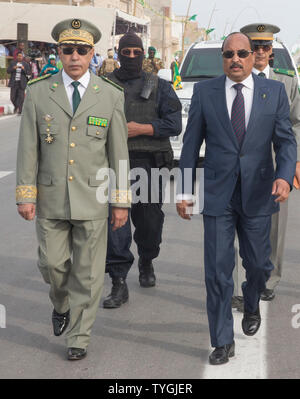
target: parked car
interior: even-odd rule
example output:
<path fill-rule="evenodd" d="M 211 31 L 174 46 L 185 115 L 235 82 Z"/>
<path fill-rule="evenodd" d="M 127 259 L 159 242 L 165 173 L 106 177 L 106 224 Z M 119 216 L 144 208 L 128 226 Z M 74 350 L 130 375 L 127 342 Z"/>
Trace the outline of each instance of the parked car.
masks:
<path fill-rule="evenodd" d="M 191 45 L 184 58 L 179 71 L 182 79 L 182 89 L 176 91 L 179 98 L 182 104 L 182 133 L 178 136 L 170 138 L 175 160 L 179 160 L 181 152 L 183 137 L 186 127 L 193 89 L 194 84 L 199 81 L 212 78 L 217 77 L 223 74 L 223 64 L 221 52 L 222 41 L 205 41 L 203 42 L 197 42 Z M 296 66 L 287 47 L 280 41 L 273 41 L 274 63 L 274 68 L 279 68 L 294 71 L 298 79 L 299 86 L 300 88 L 300 81 Z M 158 76 L 167 80 L 171 81 L 171 70 L 159 70 Z M 203 144 L 199 155 L 201 161 L 205 154 L 205 145 Z"/>

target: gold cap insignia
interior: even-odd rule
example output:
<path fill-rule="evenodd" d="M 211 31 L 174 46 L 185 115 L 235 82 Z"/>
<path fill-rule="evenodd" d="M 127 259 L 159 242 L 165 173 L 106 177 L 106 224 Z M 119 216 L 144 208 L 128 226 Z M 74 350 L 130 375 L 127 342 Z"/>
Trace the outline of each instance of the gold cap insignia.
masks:
<path fill-rule="evenodd" d="M 75 29 L 79 29 L 81 28 L 81 24 L 80 20 L 76 19 L 74 19 L 71 23 L 72 28 Z"/>
<path fill-rule="evenodd" d="M 257 31 L 260 32 L 264 32 L 265 30 L 265 26 L 264 25 L 260 25 L 257 27 Z"/>

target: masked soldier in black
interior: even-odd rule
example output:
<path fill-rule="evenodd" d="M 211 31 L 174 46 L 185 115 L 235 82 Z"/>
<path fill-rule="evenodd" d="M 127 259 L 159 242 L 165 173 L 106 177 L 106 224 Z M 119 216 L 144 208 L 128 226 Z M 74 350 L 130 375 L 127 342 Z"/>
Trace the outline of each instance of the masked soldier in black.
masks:
<path fill-rule="evenodd" d="M 148 174 L 148 192 L 150 197 L 151 190 L 150 168 L 171 168 L 173 159 L 173 154 L 170 143 L 169 137 L 179 135 L 182 129 L 181 114 L 181 104 L 170 83 L 142 70 L 144 55 L 144 49 L 141 39 L 132 30 L 120 39 L 118 53 L 121 67 L 107 77 L 125 90 L 125 112 L 128 129 L 128 144 L 131 170 L 135 168 L 142 168 Z M 142 287 L 154 287 L 156 282 L 152 260 L 158 256 L 162 239 L 162 232 L 164 217 L 162 210 L 164 188 L 160 182 L 156 203 L 151 203 L 149 199 L 147 203 L 133 201 L 131 211 L 131 218 L 135 228 L 134 237 L 138 251 L 139 282 Z M 128 290 L 126 282 L 126 277 L 134 259 L 130 249 L 132 238 L 130 221 L 117 231 L 113 231 L 109 222 L 108 243 L 106 269 L 112 279 L 112 292 L 103 302 L 103 308 L 118 308 L 128 300 Z"/>

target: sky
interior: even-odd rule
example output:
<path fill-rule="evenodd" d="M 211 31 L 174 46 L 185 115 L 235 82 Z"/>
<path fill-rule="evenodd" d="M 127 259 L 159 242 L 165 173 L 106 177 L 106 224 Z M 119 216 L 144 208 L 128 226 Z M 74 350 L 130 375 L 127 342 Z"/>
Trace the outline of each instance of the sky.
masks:
<path fill-rule="evenodd" d="M 239 31 L 240 27 L 252 23 L 260 22 L 265 23 L 270 23 L 278 26 L 282 30 L 276 35 L 291 49 L 295 43 L 300 43 L 300 0 L 291 0 L 287 1 L 281 0 L 254 0 L 250 1 L 236 0 L 192 0 L 190 12 L 190 16 L 197 14 L 196 20 L 200 27 L 208 27 L 209 21 L 212 15 L 210 27 L 216 29 L 210 36 L 211 39 L 220 39 L 224 34 L 228 34 L 231 31 Z M 173 8 L 173 13 L 177 15 L 186 15 L 189 2 L 189 0 L 172 0 Z M 212 13 L 215 5 L 216 10 Z"/>

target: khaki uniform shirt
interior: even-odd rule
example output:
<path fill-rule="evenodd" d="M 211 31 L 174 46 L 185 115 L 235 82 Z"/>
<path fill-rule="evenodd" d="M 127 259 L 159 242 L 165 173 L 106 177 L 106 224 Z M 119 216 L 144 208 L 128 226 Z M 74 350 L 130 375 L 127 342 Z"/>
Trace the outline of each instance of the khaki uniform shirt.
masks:
<path fill-rule="evenodd" d="M 158 69 L 159 70 L 164 68 L 163 62 L 158 58 L 154 58 L 153 60 L 148 58 L 145 58 L 143 62 L 143 67 L 142 67 L 144 71 L 149 73 L 153 73 L 157 74 L 158 71 L 155 69 L 152 63 L 152 60 Z"/>
<path fill-rule="evenodd" d="M 59 219 L 91 220 L 105 218 L 108 214 L 108 203 L 98 203 L 96 196 L 97 190 L 105 181 L 104 173 L 101 178 L 97 173 L 105 168 L 110 168 L 115 172 L 116 183 L 113 189 L 111 201 L 113 206 L 124 207 L 130 207 L 130 198 L 128 188 L 128 179 L 120 180 L 119 160 L 123 160 L 123 174 L 125 168 L 129 169 L 127 142 L 128 136 L 127 125 L 124 113 L 124 92 L 101 78 L 91 74 L 89 84 L 74 115 L 71 108 L 62 79 L 61 72 L 59 73 L 28 86 L 20 129 L 17 160 L 17 178 L 16 199 L 17 203 L 37 203 L 37 216 L 42 218 Z"/>

